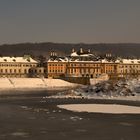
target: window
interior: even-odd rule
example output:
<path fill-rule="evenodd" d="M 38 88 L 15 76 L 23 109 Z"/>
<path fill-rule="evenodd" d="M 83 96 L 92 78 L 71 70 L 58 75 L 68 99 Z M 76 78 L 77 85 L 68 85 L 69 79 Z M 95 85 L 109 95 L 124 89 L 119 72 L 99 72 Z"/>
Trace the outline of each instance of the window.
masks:
<path fill-rule="evenodd" d="M 82 73 L 82 69 L 80 67 L 80 75 Z"/>
<path fill-rule="evenodd" d="M 12 73 L 12 69 L 10 69 L 10 73 Z"/>
<path fill-rule="evenodd" d="M 127 73 L 127 69 L 126 68 L 125 73 Z"/>
<path fill-rule="evenodd" d="M 86 69 L 84 69 L 84 73 L 86 73 Z"/>
<path fill-rule="evenodd" d="M 24 69 L 24 73 L 27 73 L 27 71 L 28 70 Z"/>
<path fill-rule="evenodd" d="M 73 73 L 73 69 L 71 69 L 71 73 Z"/>

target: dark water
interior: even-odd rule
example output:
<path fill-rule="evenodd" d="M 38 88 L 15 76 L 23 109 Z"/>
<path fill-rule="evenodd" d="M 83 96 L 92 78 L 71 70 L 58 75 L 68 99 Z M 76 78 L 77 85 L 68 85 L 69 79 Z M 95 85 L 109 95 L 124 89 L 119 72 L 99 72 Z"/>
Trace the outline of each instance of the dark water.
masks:
<path fill-rule="evenodd" d="M 72 112 L 60 109 L 56 107 L 57 104 L 70 103 L 114 103 L 131 105 L 140 106 L 140 102 L 124 101 L 112 101 L 102 100 L 70 99 L 43 99 L 42 97 L 50 94 L 50 92 L 44 91 L 37 91 L 37 94 L 24 95 L 18 96 L 1 96 L 0 101 L 0 140 L 20 140 L 24 139 L 31 140 L 140 140 L 140 115 L 115 115 L 107 114 L 85 113 L 80 113 Z M 18 91 L 16 91 L 21 93 L 22 92 Z M 52 92 L 52 94 L 56 92 Z"/>

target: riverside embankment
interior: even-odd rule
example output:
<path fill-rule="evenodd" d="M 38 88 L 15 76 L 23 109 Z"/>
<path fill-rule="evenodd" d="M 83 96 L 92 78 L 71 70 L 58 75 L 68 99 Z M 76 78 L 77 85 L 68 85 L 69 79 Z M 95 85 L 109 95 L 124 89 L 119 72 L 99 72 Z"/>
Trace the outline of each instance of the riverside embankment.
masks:
<path fill-rule="evenodd" d="M 0 90 L 2 90 L 23 89 L 27 90 L 30 89 L 47 89 L 62 88 L 67 88 L 76 87 L 79 85 L 77 84 L 72 83 L 59 79 L 55 79 L 39 78 L 0 78 Z"/>

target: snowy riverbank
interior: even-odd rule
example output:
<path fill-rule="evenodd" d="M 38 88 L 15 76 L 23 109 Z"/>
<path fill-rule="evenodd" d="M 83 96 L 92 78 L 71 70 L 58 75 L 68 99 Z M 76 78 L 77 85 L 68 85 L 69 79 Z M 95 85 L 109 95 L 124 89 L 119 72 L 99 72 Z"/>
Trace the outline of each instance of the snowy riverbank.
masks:
<path fill-rule="evenodd" d="M 78 84 L 71 83 L 60 79 L 55 79 L 39 78 L 0 78 L 0 90 L 18 89 L 47 89 L 62 88 L 69 88 L 78 86 Z"/>
<path fill-rule="evenodd" d="M 57 95 L 49 97 L 43 97 L 46 98 L 64 98 L 64 99 L 68 98 L 77 99 L 77 98 L 82 99 L 91 99 L 108 100 L 122 100 L 136 101 L 140 101 L 140 79 L 130 79 L 132 80 L 121 81 L 111 82 L 113 81 L 108 81 L 94 85 L 80 87 L 78 88 L 72 89 L 65 91 L 61 91 L 57 93 Z"/>

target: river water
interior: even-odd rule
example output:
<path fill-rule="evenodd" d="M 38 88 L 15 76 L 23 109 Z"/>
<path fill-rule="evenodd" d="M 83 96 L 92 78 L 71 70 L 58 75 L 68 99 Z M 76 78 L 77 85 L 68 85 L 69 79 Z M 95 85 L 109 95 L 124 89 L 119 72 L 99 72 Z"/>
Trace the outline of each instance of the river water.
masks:
<path fill-rule="evenodd" d="M 56 107 L 58 104 L 73 103 L 109 103 L 124 104 L 129 105 L 140 106 L 140 102 L 130 101 L 124 101 L 102 100 L 97 100 L 93 99 L 89 100 L 85 99 L 44 99 L 43 97 L 51 94 L 55 94 L 56 91 L 49 92 L 45 91 L 35 91 L 29 95 L 24 95 L 24 91 L 16 91 L 16 94 L 23 94 L 19 96 L 1 96 L 0 99 L 0 140 L 20 140 L 24 139 L 29 140 L 85 140 L 140 140 L 140 114 L 130 115 L 131 114 L 119 115 L 108 114 L 88 113 L 82 113 L 67 111 Z"/>

